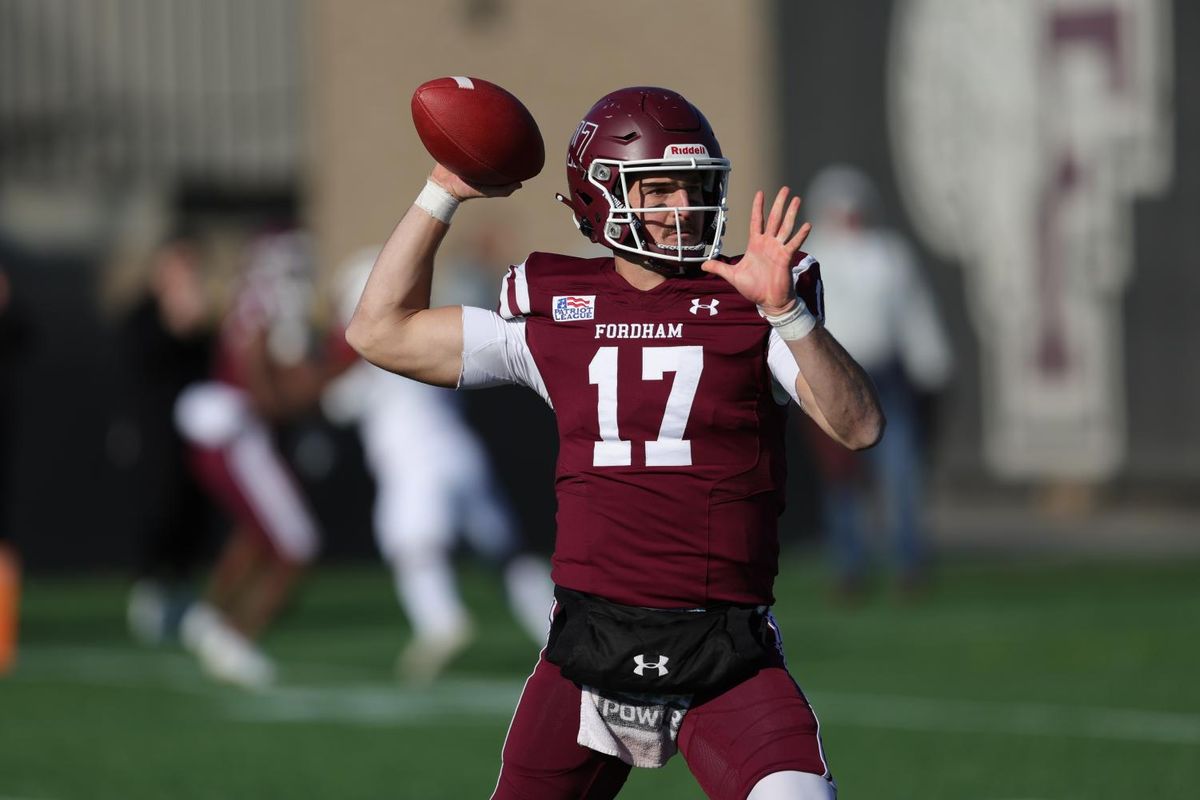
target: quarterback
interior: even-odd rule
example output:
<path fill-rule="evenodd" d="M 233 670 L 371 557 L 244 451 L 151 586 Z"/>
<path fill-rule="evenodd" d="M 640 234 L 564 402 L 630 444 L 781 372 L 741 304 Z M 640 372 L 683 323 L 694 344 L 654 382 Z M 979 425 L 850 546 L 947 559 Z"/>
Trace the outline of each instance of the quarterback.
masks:
<path fill-rule="evenodd" d="M 801 248 L 810 227 L 797 224 L 800 201 L 782 188 L 767 209 L 762 192 L 755 196 L 744 256 L 722 255 L 729 163 L 703 114 L 678 93 L 661 88 L 631 87 L 606 95 L 583 117 L 568 146 L 566 203 L 580 232 L 613 256 L 585 259 L 537 251 L 507 270 L 496 312 L 468 307 L 428 308 L 433 264 L 456 207 L 468 199 L 509 195 L 519 187 L 471 186 L 439 164 L 379 255 L 346 335 L 361 356 L 383 368 L 435 385 L 468 389 L 515 382 L 536 391 L 555 411 L 560 442 L 556 481 L 555 602 L 549 640 L 524 688 L 505 741 L 495 798 L 607 798 L 616 796 L 634 766 L 660 766 L 678 750 L 707 796 L 718 798 L 833 798 L 837 792 L 822 750 L 816 716 L 785 665 L 780 631 L 771 613 L 785 470 L 783 438 L 787 401 L 796 401 L 828 435 L 850 449 L 870 448 L 881 436 L 884 422 L 870 380 L 824 328 L 819 267 Z"/>

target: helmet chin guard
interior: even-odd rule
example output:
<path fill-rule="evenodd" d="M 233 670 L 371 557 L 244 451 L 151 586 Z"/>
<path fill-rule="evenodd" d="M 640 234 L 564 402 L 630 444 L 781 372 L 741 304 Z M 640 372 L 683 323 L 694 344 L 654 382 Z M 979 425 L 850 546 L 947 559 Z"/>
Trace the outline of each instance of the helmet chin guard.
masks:
<path fill-rule="evenodd" d="M 650 268 L 668 273 L 684 271 L 689 264 L 701 263 L 719 255 L 727 216 L 727 187 L 730 162 L 722 156 L 720 147 L 705 117 L 677 92 L 651 87 L 634 87 L 610 93 L 595 104 L 578 126 L 568 149 L 567 172 L 570 197 L 558 197 L 573 210 L 575 224 L 585 237 Z M 636 181 L 649 174 L 659 175 L 675 173 L 702 173 L 701 189 L 702 201 L 699 205 L 643 207 L 630 203 L 630 190 Z M 660 214 L 674 212 L 675 244 L 657 243 L 640 216 L 647 213 Z M 703 214 L 700 242 L 683 244 L 684 214 Z"/>

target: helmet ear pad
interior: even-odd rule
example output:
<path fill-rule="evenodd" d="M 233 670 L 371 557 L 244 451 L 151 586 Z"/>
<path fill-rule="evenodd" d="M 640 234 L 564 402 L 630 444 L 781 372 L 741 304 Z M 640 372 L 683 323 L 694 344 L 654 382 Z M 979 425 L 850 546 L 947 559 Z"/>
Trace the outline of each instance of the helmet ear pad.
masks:
<path fill-rule="evenodd" d="M 589 228 L 587 235 L 597 244 L 605 245 L 612 241 L 625 245 L 639 239 L 643 242 L 651 241 L 648 237 L 648 229 L 637 214 L 628 213 L 629 221 L 616 221 L 612 219 L 612 211 L 633 206 L 622 183 L 620 170 L 612 168 L 607 164 L 593 162 L 589 169 L 592 184 L 596 191 L 590 194 L 581 190 L 576 193 L 589 209 L 593 209 L 587 220 Z M 604 193 L 611 197 L 611 202 L 603 198 Z"/>

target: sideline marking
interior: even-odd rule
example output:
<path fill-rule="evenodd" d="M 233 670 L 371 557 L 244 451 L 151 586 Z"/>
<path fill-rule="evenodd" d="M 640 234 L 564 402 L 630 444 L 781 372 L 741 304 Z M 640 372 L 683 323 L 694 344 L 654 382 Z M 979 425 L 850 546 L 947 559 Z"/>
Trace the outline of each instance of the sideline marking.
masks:
<path fill-rule="evenodd" d="M 327 721 L 352 724 L 405 727 L 436 721 L 448 724 L 472 724 L 510 718 L 524 683 L 520 678 L 447 678 L 429 687 L 416 688 L 363 678 L 367 670 L 348 665 L 284 662 L 284 682 L 261 692 L 248 692 L 208 681 L 188 655 L 175 651 L 143 651 L 113 647 L 49 647 L 23 646 L 17 668 L 6 677 L 6 684 L 61 681 L 100 687 L 153 688 L 211 697 L 225 717 L 246 722 L 283 723 Z M 957 700 L 945 698 L 821 690 L 807 687 L 806 691 L 826 724 L 914 731 L 1030 735 L 1200 745 L 1200 713 L 1164 712 L 1132 708 L 1017 702 Z M 286 680 L 291 672 L 336 683 L 321 685 Z"/>
<path fill-rule="evenodd" d="M 805 694 L 816 699 L 816 707 L 827 724 L 875 728 L 895 728 L 911 730 L 1077 737 L 1184 744 L 1200 744 L 1200 714 L 1152 711 L 1140 709 L 1019 702 L 977 701 L 881 694 L 812 691 Z"/>

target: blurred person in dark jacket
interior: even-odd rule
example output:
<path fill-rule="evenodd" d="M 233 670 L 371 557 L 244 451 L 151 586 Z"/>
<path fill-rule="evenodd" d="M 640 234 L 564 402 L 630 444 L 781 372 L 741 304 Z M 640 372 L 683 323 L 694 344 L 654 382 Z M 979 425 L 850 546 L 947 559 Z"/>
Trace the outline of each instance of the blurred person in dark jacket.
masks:
<path fill-rule="evenodd" d="M 867 539 L 873 499 L 878 495 L 880 527 L 889 541 L 893 565 L 903 591 L 915 590 L 925 582 L 928 556 L 922 521 L 927 432 L 934 401 L 947 385 L 952 371 L 952 353 L 934 298 L 907 241 L 898 232 L 879 225 L 879 196 L 871 179 L 857 168 L 835 163 L 818 172 L 806 194 L 806 206 L 814 224 L 808 245 L 821 254 L 826 295 L 826 325 L 873 380 L 888 423 L 886 434 L 873 449 L 860 453 L 826 445 L 829 440 L 814 429 L 810 439 L 823 479 L 823 516 L 840 594 L 850 599 L 862 590 L 868 569 Z"/>
<path fill-rule="evenodd" d="M 143 286 L 117 323 L 116 342 L 121 380 L 118 405 L 109 430 L 109 454 L 137 485 L 136 548 L 136 579 L 128 599 L 127 618 L 132 635 L 144 643 L 157 643 L 174 634 L 181 613 L 191 598 L 191 579 L 205 554 L 212 527 L 212 506 L 186 466 L 186 446 L 173 421 L 174 404 L 184 387 L 204 377 L 210 369 L 215 327 L 215 304 L 208 291 L 203 233 L 187 222 L 169 233 L 148 258 Z"/>

